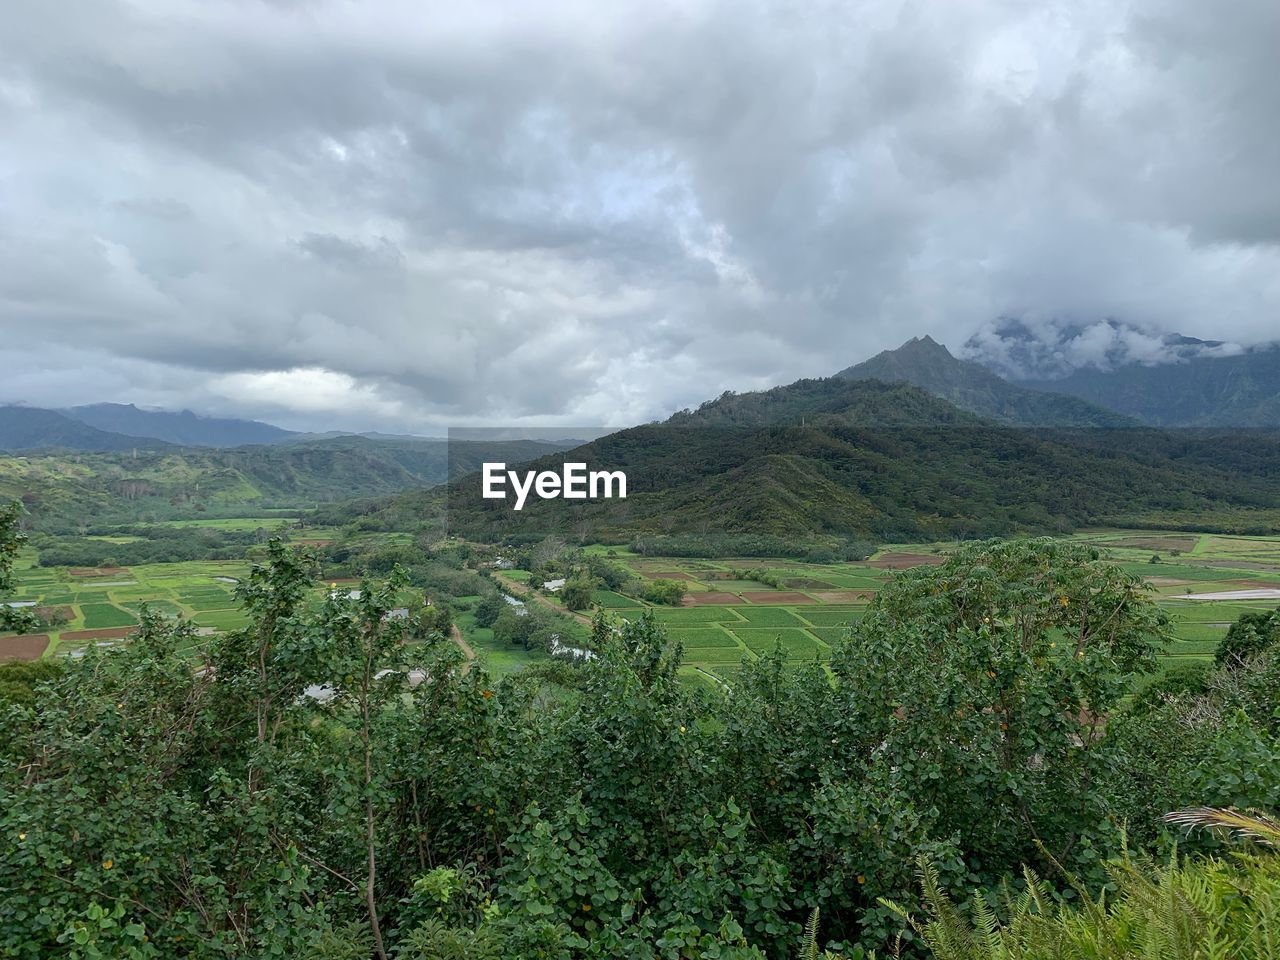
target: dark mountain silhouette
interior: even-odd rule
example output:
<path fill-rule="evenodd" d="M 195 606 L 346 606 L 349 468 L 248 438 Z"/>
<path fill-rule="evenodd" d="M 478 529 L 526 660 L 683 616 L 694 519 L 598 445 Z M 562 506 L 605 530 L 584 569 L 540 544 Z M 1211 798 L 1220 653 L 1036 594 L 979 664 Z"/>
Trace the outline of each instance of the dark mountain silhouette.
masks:
<path fill-rule="evenodd" d="M 187 410 L 179 412 L 142 410 L 132 404 L 100 403 L 74 407 L 60 412 L 67 416 L 104 431 L 142 437 L 149 437 L 184 446 L 233 447 L 249 444 L 276 443 L 294 436 L 294 432 L 262 422 L 231 418 L 204 417 Z"/>
<path fill-rule="evenodd" d="M 97 428 L 52 410 L 15 405 L 0 406 L 0 450 L 15 450 L 55 449 L 85 451 L 122 451 L 138 448 L 164 447 L 164 443 L 153 438 L 126 435 Z"/>

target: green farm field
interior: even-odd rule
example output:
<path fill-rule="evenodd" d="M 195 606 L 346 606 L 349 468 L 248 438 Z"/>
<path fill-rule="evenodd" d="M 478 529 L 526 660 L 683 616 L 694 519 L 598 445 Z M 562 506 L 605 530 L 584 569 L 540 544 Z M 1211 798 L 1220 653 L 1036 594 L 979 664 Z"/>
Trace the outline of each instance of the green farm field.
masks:
<path fill-rule="evenodd" d="M 780 642 L 789 660 L 827 659 L 849 626 L 861 616 L 872 595 L 902 569 L 935 561 L 954 543 L 888 545 L 866 561 L 820 564 L 783 560 L 641 557 L 618 548 L 592 547 L 587 551 L 627 567 L 638 577 L 653 579 L 655 574 L 685 582 L 688 592 L 683 606 L 654 606 L 616 592 L 599 591 L 596 604 L 609 612 L 629 618 L 648 608 L 684 646 L 683 676 L 693 684 L 707 683 L 709 674 L 724 681 L 728 666 L 769 652 Z M 1244 612 L 1277 608 L 1280 598 L 1196 600 L 1194 596 L 1273 588 L 1280 592 L 1280 537 L 1251 537 L 1179 532 L 1107 529 L 1083 532 L 1069 539 L 1096 545 L 1126 570 L 1149 581 L 1160 605 L 1171 615 L 1174 640 L 1162 653 L 1163 667 L 1210 659 L 1231 623 Z M 513 571 L 515 579 L 527 580 L 527 571 Z M 762 580 L 739 578 L 744 569 Z M 714 603 L 700 603 L 701 593 Z"/>
<path fill-rule="evenodd" d="M 196 560 L 103 567 L 40 566 L 38 548 L 29 546 L 20 553 L 14 570 L 16 582 L 12 602 L 54 609 L 60 622 L 42 634 L 43 656 L 72 655 L 94 641 L 119 642 L 121 633 L 137 625 L 144 603 L 155 613 L 172 618 L 182 616 L 192 621 L 202 635 L 236 629 L 246 622 L 232 595 L 236 582 L 250 569 L 248 560 Z M 344 534 L 341 527 L 298 524 L 307 511 L 293 508 L 235 517 L 137 521 L 124 528 L 132 532 L 115 534 L 109 530 L 84 539 L 113 544 L 133 544 L 145 539 L 147 530 L 183 530 L 237 533 L 264 531 L 298 545 L 316 546 Z M 0 636 L 0 660 L 9 655 L 30 658 L 35 650 L 32 637 L 20 642 Z M 380 534 L 379 541 L 390 546 L 408 539 L 407 534 Z M 317 584 L 316 600 L 323 597 L 323 585 Z"/>
<path fill-rule="evenodd" d="M 201 626 L 227 630 L 241 617 L 231 591 L 235 581 L 245 574 L 249 566 L 244 561 L 196 561 L 180 563 L 139 565 L 92 577 L 70 568 L 43 568 L 35 566 L 36 552 L 28 548 L 20 555 L 16 568 L 15 600 L 56 608 L 69 619 L 46 633 L 49 640 L 44 656 L 67 655 L 99 640 L 117 640 L 122 629 L 135 626 L 144 603 L 165 617 L 185 616 Z M 6 640 L 0 636 L 0 657 Z"/>
<path fill-rule="evenodd" d="M 677 576 L 687 584 L 688 594 L 682 607 L 655 606 L 617 591 L 597 590 L 594 602 L 609 613 L 630 620 L 648 608 L 684 646 L 684 677 L 692 683 L 722 682 L 729 667 L 769 652 L 780 642 L 789 660 L 827 659 L 849 625 L 860 617 L 871 597 L 904 567 L 937 561 L 951 544 L 893 544 L 864 561 L 820 564 L 783 560 L 640 557 L 618 548 L 592 547 L 587 550 L 629 568 L 637 577 Z M 15 601 L 57 608 L 69 619 L 50 632 L 43 656 L 67 655 L 96 640 L 118 641 L 120 633 L 135 624 L 144 602 L 163 615 L 189 617 L 204 634 L 234 629 L 245 623 L 231 593 L 235 583 L 249 568 L 245 561 L 203 561 L 138 565 L 85 576 L 93 571 L 39 567 L 36 551 L 27 548 L 18 559 Z M 1280 587 L 1280 537 L 1242 537 L 1162 531 L 1098 530 L 1071 538 L 1096 545 L 1128 570 L 1147 579 L 1173 620 L 1175 640 L 1163 654 L 1167 665 L 1210 659 L 1230 624 L 1245 611 L 1276 608 L 1276 599 L 1193 600 L 1195 596 Z M 498 676 L 515 672 L 547 655 L 503 647 L 465 611 L 457 620 L 464 637 Z M 258 516 L 182 523 L 242 530 L 280 521 Z M 296 535 L 302 540 L 322 539 L 338 531 L 312 527 Z M 528 571 L 506 571 L 515 582 L 528 581 Z"/>

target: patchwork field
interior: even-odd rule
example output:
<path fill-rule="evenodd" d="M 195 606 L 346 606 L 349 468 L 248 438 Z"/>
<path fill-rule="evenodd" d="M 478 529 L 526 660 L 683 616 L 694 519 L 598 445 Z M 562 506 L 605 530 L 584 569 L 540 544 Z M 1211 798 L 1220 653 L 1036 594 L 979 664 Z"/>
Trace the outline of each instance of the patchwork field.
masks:
<path fill-rule="evenodd" d="M 129 634 L 136 625 L 144 602 L 155 612 L 167 617 L 186 616 L 201 624 L 223 629 L 239 624 L 241 616 L 231 592 L 232 583 L 247 571 L 247 563 L 216 561 L 144 565 L 103 570 L 33 567 L 34 551 L 25 551 L 18 562 L 16 602 L 35 602 L 40 608 L 55 607 L 66 620 L 47 633 L 47 644 L 37 652 L 24 638 L 0 638 L 0 658 L 12 656 L 27 660 L 42 655 L 72 654 L 96 640 L 117 640 Z"/>
<path fill-rule="evenodd" d="M 208 560 L 122 565 L 41 567 L 37 550 L 29 546 L 20 553 L 15 566 L 16 590 L 7 601 L 39 607 L 46 619 L 53 613 L 54 626 L 37 637 L 0 636 L 0 659 L 36 659 L 42 656 L 77 655 L 85 646 L 97 642 L 118 642 L 136 629 L 144 604 L 153 612 L 168 618 L 182 616 L 193 621 L 203 635 L 242 627 L 246 620 L 233 596 L 234 587 L 250 568 L 247 560 Z M 268 512 L 242 517 L 159 521 L 133 524 L 134 528 L 240 531 L 263 531 L 284 536 L 297 545 L 316 545 L 340 534 L 339 528 L 311 525 L 298 529 L 296 518 L 306 511 L 288 509 L 273 516 Z M 124 543 L 139 541 L 139 535 L 115 536 L 107 532 L 87 539 Z M 381 539 L 390 545 L 402 541 L 404 534 L 382 534 Z M 317 600 L 323 596 L 324 586 L 317 585 Z"/>
<path fill-rule="evenodd" d="M 629 620 L 649 608 L 685 648 L 684 676 L 692 683 L 718 683 L 730 678 L 742 659 L 755 659 L 781 645 L 789 661 L 826 660 L 849 626 L 860 617 L 870 599 L 902 569 L 916 563 L 938 563 L 947 544 L 907 544 L 890 546 L 865 562 L 813 564 L 784 560 L 638 557 L 616 549 L 593 547 L 590 552 L 607 555 L 645 579 L 680 579 L 689 589 L 682 607 L 654 606 L 616 591 L 596 590 L 596 605 Z M 244 561 L 211 561 L 96 568 L 41 568 L 32 549 L 18 558 L 16 602 L 57 609 L 63 622 L 35 637 L 0 636 L 0 659 L 71 655 L 92 642 L 118 642 L 133 630 L 144 603 L 162 616 L 187 616 L 206 634 L 233 629 L 245 623 L 231 592 L 248 567 Z M 1166 666 L 1210 658 L 1231 623 L 1245 611 L 1276 609 L 1276 599 L 1246 599 L 1240 591 L 1280 589 L 1280 537 L 1230 537 L 1217 535 L 1114 530 L 1091 531 L 1072 538 L 1104 548 L 1123 568 L 1146 579 L 1173 620 L 1175 640 L 1162 655 Z M 499 675 L 512 672 L 545 656 L 503 648 L 464 615 L 458 619 L 464 635 Z M 208 521 L 212 524 L 260 524 L 265 518 Z M 504 575 L 520 583 L 528 579 L 528 571 L 512 570 Z M 1203 594 L 1223 598 L 1196 600 Z"/>
<path fill-rule="evenodd" d="M 900 569 L 940 562 L 948 544 L 911 544 L 888 547 L 862 563 L 809 564 L 783 560 L 638 557 L 614 551 L 612 559 L 630 567 L 639 577 L 683 580 L 689 591 L 681 608 L 653 607 L 657 617 L 684 645 L 686 679 L 695 684 L 727 680 L 733 665 L 769 652 L 780 642 L 789 660 L 825 659 L 873 597 Z M 1245 611 L 1276 609 L 1277 598 L 1248 599 L 1241 591 L 1280 589 L 1280 537 L 1230 537 L 1206 534 L 1111 530 L 1082 533 L 1072 539 L 1099 545 L 1128 571 L 1146 579 L 1173 620 L 1174 641 L 1161 653 L 1164 667 L 1210 658 L 1231 623 Z M 599 600 L 601 607 L 628 617 L 649 605 L 613 592 Z M 604 547 L 592 551 L 609 555 Z M 1203 594 L 1216 599 L 1194 599 Z"/>

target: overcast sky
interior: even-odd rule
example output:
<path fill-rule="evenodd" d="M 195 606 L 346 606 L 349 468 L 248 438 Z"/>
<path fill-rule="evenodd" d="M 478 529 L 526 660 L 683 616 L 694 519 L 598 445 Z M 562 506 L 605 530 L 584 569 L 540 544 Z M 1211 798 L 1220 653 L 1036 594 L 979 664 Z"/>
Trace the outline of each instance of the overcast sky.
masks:
<path fill-rule="evenodd" d="M 1090 323 L 1111 316 L 1155 335 L 1171 331 L 1248 345 L 1280 336 L 1280 4 L 1273 0 L 823 2 L 451 3 L 303 0 L 8 0 L 0 33 L 0 398 L 53 406 L 107 400 L 269 419 L 290 427 L 436 431 L 451 424 L 631 423 L 718 395 L 829 373 L 925 332 L 957 349 L 1000 316 Z"/>

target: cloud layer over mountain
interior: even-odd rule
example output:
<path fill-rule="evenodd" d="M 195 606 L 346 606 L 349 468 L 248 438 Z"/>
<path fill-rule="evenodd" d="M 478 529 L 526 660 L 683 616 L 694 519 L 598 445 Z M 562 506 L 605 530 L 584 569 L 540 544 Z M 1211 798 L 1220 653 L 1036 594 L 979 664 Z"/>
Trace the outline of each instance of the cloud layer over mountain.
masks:
<path fill-rule="evenodd" d="M 1172 331 L 1247 345 L 1274 337 L 1280 307 L 1280 85 L 1273 80 L 1280 7 L 1271 0 L 1240 0 L 1225 7 L 1188 0 L 796 4 L 761 2 L 454 4 L 328 0 L 16 1 L 0 33 L 0 311 L 6 366 L 0 398 L 56 406 L 110 399 L 272 419 L 291 427 L 431 430 L 452 422 L 632 423 L 718 394 L 831 372 L 918 333 L 958 346 L 998 316 L 1121 320 L 1153 341 Z"/>
<path fill-rule="evenodd" d="M 1001 318 L 981 325 L 960 350 L 962 356 L 979 362 L 1009 379 L 1055 380 L 1077 369 L 1093 369 L 1110 372 L 1129 365 L 1156 366 L 1187 361 L 1199 357 L 1221 357 L 1238 355 L 1247 349 L 1237 342 L 1201 339 L 1173 333 L 1159 333 L 1112 319 L 1081 321 L 1057 317 Z"/>

